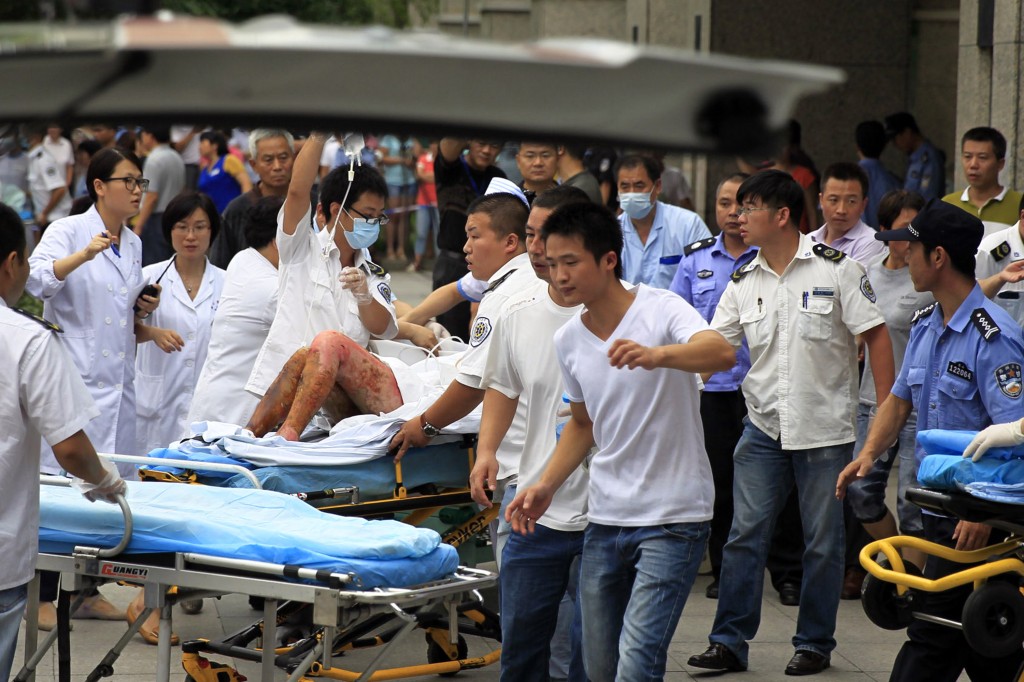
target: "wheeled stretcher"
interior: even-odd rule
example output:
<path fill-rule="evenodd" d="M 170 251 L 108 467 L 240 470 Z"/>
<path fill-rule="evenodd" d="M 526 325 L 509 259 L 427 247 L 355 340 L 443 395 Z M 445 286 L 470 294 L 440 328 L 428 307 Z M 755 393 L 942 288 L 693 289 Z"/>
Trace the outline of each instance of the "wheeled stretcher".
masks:
<path fill-rule="evenodd" d="M 973 551 L 959 551 L 912 536 L 899 536 L 869 543 L 861 552 L 860 561 L 869 574 L 862 587 L 862 603 L 866 614 L 873 623 L 885 629 L 901 629 L 917 618 L 960 629 L 971 648 L 989 657 L 1004 656 L 1020 649 L 1024 640 L 1024 593 L 1020 590 L 1024 584 L 1024 506 L 981 499 L 963 492 L 912 488 L 907 491 L 907 499 L 925 509 L 972 522 L 980 522 L 1009 533 L 1007 540 Z M 971 584 L 974 589 L 965 603 L 961 620 L 957 622 L 917 611 L 915 605 L 921 602 L 921 593 L 940 592 Z M 914 565 L 901 560 L 900 549 L 915 548 L 925 554 L 965 565 L 964 569 L 935 580 L 924 578 Z M 1016 678 L 1024 682 L 1024 668 Z M 880 552 L 886 559 L 875 561 Z"/>
<path fill-rule="evenodd" d="M 67 643 L 67 620 L 72 609 L 66 595 L 115 579 L 143 585 L 147 610 L 90 675 L 90 680 L 109 674 L 115 659 L 153 608 L 161 610 L 157 680 L 170 679 L 170 605 L 182 600 L 236 593 L 264 598 L 265 617 L 258 630 L 259 649 L 246 653 L 232 650 L 225 653 L 262 662 L 263 679 L 272 680 L 275 667 L 283 667 L 295 680 L 308 672 L 345 679 L 370 679 L 392 647 L 417 627 L 447 628 L 439 647 L 458 651 L 459 609 L 482 600 L 477 591 L 496 582 L 493 573 L 458 567 L 456 552 L 433 532 L 390 521 L 373 521 L 322 514 L 295 498 L 271 492 L 135 482 L 128 487 L 134 515 L 109 505 L 90 504 L 69 488 L 42 487 L 39 569 L 62 572 L 62 597 L 58 609 L 58 627 L 45 644 L 51 645 L 54 637 Z M 339 669 L 333 662 L 336 639 L 360 639 L 380 628 L 387 630 L 385 645 L 364 672 Z M 283 649 L 276 646 L 279 602 L 293 613 L 303 612 L 311 627 L 308 637 Z M 434 666 L 419 666 L 415 674 L 447 672 L 492 662 L 498 657 L 492 654 L 475 661 L 444 661 Z M 26 679 L 42 655 L 26 642 L 27 665 L 17 679 Z M 184 643 L 186 662 L 195 660 L 204 643 Z M 70 664 L 61 666 L 61 679 L 69 679 Z M 106 553 L 93 547 L 118 545 Z"/>

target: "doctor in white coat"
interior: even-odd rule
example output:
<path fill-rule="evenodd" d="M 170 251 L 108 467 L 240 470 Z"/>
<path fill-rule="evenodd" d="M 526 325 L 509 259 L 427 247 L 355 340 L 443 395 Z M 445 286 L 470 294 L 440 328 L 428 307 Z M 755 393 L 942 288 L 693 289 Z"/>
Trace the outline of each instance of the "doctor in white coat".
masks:
<path fill-rule="evenodd" d="M 132 153 L 114 148 L 99 151 L 92 159 L 86 172 L 86 187 L 94 205 L 83 214 L 65 217 L 50 224 L 29 260 L 30 272 L 26 290 L 44 301 L 44 317 L 63 330 L 57 335 L 68 352 L 100 413 L 82 428 L 97 451 L 106 453 L 136 454 L 135 358 L 136 350 L 136 325 L 157 307 L 158 297 L 139 295 L 144 284 L 141 270 L 142 242 L 125 223 L 137 213 L 148 182 L 142 178 L 141 165 Z M 39 620 L 43 629 L 52 629 L 56 622 L 57 574 L 44 572 L 40 593 Z M 126 614 L 100 595 L 88 598 L 73 617 L 119 620 Z M 60 473 L 61 467 L 45 440 L 41 445 L 40 469 L 47 473 Z M 135 465 L 117 464 L 122 478 L 136 478 Z"/>
<path fill-rule="evenodd" d="M 249 208 L 244 226 L 244 234 L 249 247 L 237 253 L 228 266 L 219 307 L 214 318 L 208 354 L 197 384 L 187 422 L 216 421 L 240 425 L 246 424 L 259 403 L 259 398 L 244 390 L 257 356 L 265 341 L 277 312 L 278 262 L 279 257 L 276 244 L 277 216 L 283 202 L 281 197 L 267 196 Z"/>
<path fill-rule="evenodd" d="M 149 181 L 143 180 L 138 159 L 132 154 L 112 147 L 94 155 L 86 175 L 87 190 L 95 203 L 86 213 L 56 220 L 48 227 L 30 258 L 30 275 L 26 289 L 44 302 L 44 317 L 64 330 L 59 335 L 101 413 L 83 429 L 100 453 L 137 454 L 135 388 L 136 322 L 146 317 L 156 308 L 157 298 L 139 295 L 144 284 L 141 268 L 142 248 L 140 239 L 124 225 L 139 211 L 140 201 Z M 43 442 L 40 468 L 49 474 L 61 471 L 49 447 Z M 136 479 L 134 465 L 118 464 L 122 477 Z"/>
<path fill-rule="evenodd" d="M 146 335 L 152 342 L 139 345 L 136 369 L 138 452 L 148 452 L 188 436 L 187 417 L 200 373 L 206 359 L 215 314 L 221 297 L 225 273 L 207 260 L 207 253 L 220 228 L 220 218 L 212 201 L 206 194 L 189 192 L 173 198 L 163 213 L 162 229 L 175 254 L 170 260 L 152 264 L 143 269 L 143 278 L 150 283 L 160 280 L 164 293 L 161 307 L 145 322 L 148 328 Z"/>

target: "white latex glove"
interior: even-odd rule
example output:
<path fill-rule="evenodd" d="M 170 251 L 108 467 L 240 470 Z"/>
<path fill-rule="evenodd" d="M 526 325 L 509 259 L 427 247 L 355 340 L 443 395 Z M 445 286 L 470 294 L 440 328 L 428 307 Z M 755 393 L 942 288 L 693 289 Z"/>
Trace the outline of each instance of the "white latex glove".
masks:
<path fill-rule="evenodd" d="M 438 340 L 442 340 L 450 337 L 451 335 L 449 331 L 442 325 L 432 320 L 424 324 L 425 327 L 433 332 Z"/>
<path fill-rule="evenodd" d="M 369 291 L 367 278 L 364 272 L 358 268 L 349 266 L 342 269 L 339 278 L 343 288 L 351 291 L 357 302 L 360 307 L 372 303 L 373 299 L 372 295 Z"/>
<path fill-rule="evenodd" d="M 1024 420 L 1006 423 L 994 424 L 978 433 L 964 451 L 963 457 L 972 457 L 972 461 L 977 462 L 990 448 L 1003 447 L 1012 447 L 1024 443 L 1024 433 L 1020 432 Z"/>
<path fill-rule="evenodd" d="M 97 484 L 89 483 L 78 477 L 72 477 L 72 486 L 91 502 L 100 501 L 116 504 L 116 494 L 127 495 L 127 486 L 113 463 L 105 458 L 99 457 L 100 463 L 105 472 L 103 479 Z"/>

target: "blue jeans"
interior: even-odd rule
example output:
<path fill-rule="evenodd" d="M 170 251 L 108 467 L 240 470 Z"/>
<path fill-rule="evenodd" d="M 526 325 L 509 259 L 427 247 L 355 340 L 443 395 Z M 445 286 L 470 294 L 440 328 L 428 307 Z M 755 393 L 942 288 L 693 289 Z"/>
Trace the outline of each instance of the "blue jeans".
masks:
<path fill-rule="evenodd" d="M 0 591 L 0 680 L 5 681 L 9 679 L 17 645 L 20 624 L 26 606 L 28 591 L 28 583 Z"/>
<path fill-rule="evenodd" d="M 500 679 L 504 682 L 517 681 L 534 682 L 548 680 L 552 641 L 555 636 L 561 602 L 570 583 L 571 570 L 577 557 L 582 553 L 584 531 L 559 531 L 537 525 L 534 533 L 529 535 L 510 533 L 503 554 L 503 563 L 500 571 L 502 648 Z M 579 617 L 573 619 L 571 655 L 568 679 L 584 682 L 580 640 Z"/>
<path fill-rule="evenodd" d="M 414 254 L 417 256 L 421 256 L 425 253 L 428 233 L 433 231 L 435 243 L 439 224 L 438 210 L 436 206 L 420 205 L 416 208 Z"/>
<path fill-rule="evenodd" d="M 779 440 L 771 438 L 744 418 L 745 428 L 734 455 L 734 518 L 728 541 L 724 549 L 717 613 L 709 641 L 725 645 L 745 664 L 748 659 L 748 641 L 756 635 L 759 625 L 765 563 L 776 519 L 795 483 L 797 489 L 805 544 L 800 602 L 796 633 L 792 640 L 795 649 L 829 655 L 836 645 L 834 636 L 843 575 L 844 555 L 844 528 L 842 503 L 835 498 L 835 485 L 840 472 L 851 456 L 852 443 L 804 450 L 783 450 Z"/>
<path fill-rule="evenodd" d="M 662 680 L 665 672 L 667 651 L 703 556 L 709 533 L 709 521 L 642 527 L 607 526 L 591 523 L 586 530 L 580 577 L 580 600 L 582 604 L 584 662 L 590 682 L 633 682 Z"/>
<path fill-rule="evenodd" d="M 917 485 L 917 465 L 915 457 L 916 429 L 916 411 L 911 416 L 900 432 L 895 448 L 899 459 L 897 509 L 900 533 L 923 537 L 921 508 L 906 501 L 905 494 L 908 488 Z M 857 480 L 848 487 L 847 494 L 853 512 L 860 523 L 872 523 L 880 521 L 886 514 L 885 492 L 891 469 L 896 459 L 891 449 L 883 453 L 867 476 Z M 862 404 L 857 407 L 857 439 L 854 449 L 854 455 L 860 452 L 866 439 L 870 420 L 874 418 L 875 408 Z"/>

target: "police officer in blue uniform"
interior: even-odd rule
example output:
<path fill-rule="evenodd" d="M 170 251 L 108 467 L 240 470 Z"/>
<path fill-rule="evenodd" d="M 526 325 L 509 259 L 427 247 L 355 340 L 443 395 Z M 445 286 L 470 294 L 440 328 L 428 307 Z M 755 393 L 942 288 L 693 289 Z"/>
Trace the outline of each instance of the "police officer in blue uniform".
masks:
<path fill-rule="evenodd" d="M 885 127 L 887 135 L 898 149 L 908 156 L 908 164 L 903 189 L 919 193 L 926 199 L 941 199 L 945 194 L 945 155 L 921 134 L 914 117 L 906 112 L 899 112 L 885 117 Z"/>
<path fill-rule="evenodd" d="M 717 599 L 723 547 L 728 537 L 733 515 L 733 453 L 743 430 L 742 420 L 746 413 L 745 400 L 740 388 L 750 366 L 749 351 L 745 343 L 737 352 L 737 363 L 732 369 L 712 375 L 701 394 L 701 414 L 705 435 L 705 445 L 709 458 L 715 485 L 715 504 L 708 545 L 713 580 L 706 589 L 706 597 Z M 716 221 L 721 234 L 688 245 L 669 289 L 684 298 L 710 323 L 722 294 L 735 270 L 750 261 L 757 252 L 756 247 L 746 245 L 741 236 L 736 196 L 739 185 L 750 175 L 736 172 L 722 180 L 716 191 Z M 798 604 L 802 570 L 803 543 L 795 491 L 779 519 L 767 564 L 773 586 L 779 591 L 782 604 L 794 606 Z"/>
<path fill-rule="evenodd" d="M 877 240 L 910 242 L 909 267 L 916 291 L 931 291 L 937 301 L 916 314 L 903 365 L 889 396 L 879 408 L 861 453 L 839 476 L 836 495 L 842 496 L 849 481 L 867 474 L 875 460 L 894 442 L 914 406 L 918 412 L 917 431 L 936 428 L 979 430 L 995 422 L 1011 422 L 1024 416 L 1020 379 L 1024 353 L 1024 337 L 1020 327 L 1004 310 L 986 298 L 974 279 L 975 253 L 985 231 L 980 219 L 944 202 L 932 199 L 907 228 L 877 233 Z M 1023 651 L 998 659 L 985 658 L 971 650 L 959 629 L 915 619 L 908 629 L 908 637 L 895 662 L 890 681 L 955 681 L 965 669 L 973 680 L 1010 680 L 1024 659 Z M 989 541 L 991 527 L 924 512 L 924 536 L 930 541 L 963 550 L 979 549 Z M 926 595 L 921 611 L 959 622 L 971 586 Z M 933 580 L 965 567 L 930 556 L 924 575 Z M 916 453 L 918 465 L 925 454 L 919 447 Z"/>

